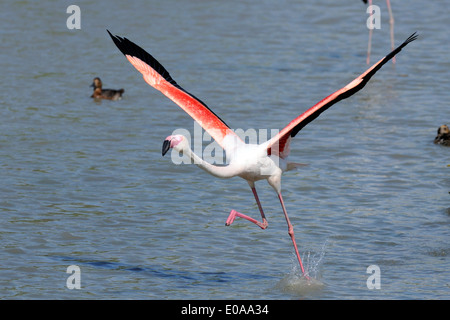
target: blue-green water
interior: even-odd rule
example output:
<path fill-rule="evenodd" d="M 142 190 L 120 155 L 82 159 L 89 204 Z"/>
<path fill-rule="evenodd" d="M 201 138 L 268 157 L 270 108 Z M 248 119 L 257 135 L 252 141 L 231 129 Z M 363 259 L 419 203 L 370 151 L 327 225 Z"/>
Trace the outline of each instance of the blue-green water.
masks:
<path fill-rule="evenodd" d="M 365 62 L 368 34 L 365 7 L 361 1 L 193 1 L 101 2 L 95 1 L 1 2 L 0 19 L 2 89 L 0 93 L 0 293 L 1 299 L 441 299 L 450 298 L 450 166 L 450 149 L 432 144 L 438 126 L 449 122 L 450 77 L 449 10 L 444 1 L 393 1 L 397 45 L 416 30 L 421 36 L 398 55 L 396 65 L 387 64 L 360 93 L 332 107 L 298 134 L 292 143 L 290 160 L 310 165 L 285 175 L 282 186 L 285 203 L 296 232 L 297 243 L 315 283 L 311 287 L 296 283 L 297 266 L 281 208 L 274 192 L 264 181 L 256 185 L 270 226 L 265 231 L 246 221 L 238 220 L 230 227 L 223 226 L 231 208 L 258 218 L 259 212 L 247 183 L 243 179 L 218 180 L 192 165 L 177 166 L 160 153 L 164 138 L 180 127 L 193 131 L 192 119 L 163 95 L 147 85 L 114 45 L 105 30 L 130 38 L 158 58 L 179 84 L 205 102 L 233 128 L 283 128 L 288 122 L 321 99 L 348 83 L 367 68 Z M 373 62 L 390 51 L 388 19 L 385 2 L 380 0 L 382 27 L 374 32 L 372 48 Z M 96 75 L 102 78 L 105 87 L 126 88 L 123 100 L 93 102 L 89 86 Z M 66 25 L 68 5 L 77 4 L 81 11 L 81 29 L 68 30 Z M 81 270 L 81 289 L 68 289 L 66 268 L 76 264 Z M 381 288 L 369 290 L 367 267 L 377 265 L 380 269 Z"/>

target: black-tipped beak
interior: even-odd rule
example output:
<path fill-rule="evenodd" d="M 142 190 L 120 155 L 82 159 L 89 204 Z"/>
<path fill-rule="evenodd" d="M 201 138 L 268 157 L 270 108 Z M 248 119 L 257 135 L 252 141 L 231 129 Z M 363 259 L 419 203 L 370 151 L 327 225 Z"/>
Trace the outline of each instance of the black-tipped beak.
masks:
<path fill-rule="evenodd" d="M 163 156 L 167 153 L 170 148 L 171 142 L 170 140 L 164 140 L 162 148 L 162 156 Z"/>
<path fill-rule="evenodd" d="M 91 87 L 95 87 L 94 81 L 90 86 Z"/>

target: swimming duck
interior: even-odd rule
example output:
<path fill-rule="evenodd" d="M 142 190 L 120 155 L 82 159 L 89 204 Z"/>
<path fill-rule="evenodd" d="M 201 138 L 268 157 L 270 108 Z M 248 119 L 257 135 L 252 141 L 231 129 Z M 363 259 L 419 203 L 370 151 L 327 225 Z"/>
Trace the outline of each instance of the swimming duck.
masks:
<path fill-rule="evenodd" d="M 91 98 L 98 99 L 102 99 L 117 100 L 121 99 L 123 92 L 124 94 L 124 89 L 115 90 L 113 89 L 102 89 L 102 82 L 100 78 L 96 77 L 91 85 L 94 89 L 94 91 L 92 95 L 91 94 Z"/>
<path fill-rule="evenodd" d="M 438 129 L 436 138 L 434 139 L 434 143 L 436 144 L 440 144 L 446 146 L 450 146 L 450 131 L 448 126 L 446 125 L 441 125 Z"/>

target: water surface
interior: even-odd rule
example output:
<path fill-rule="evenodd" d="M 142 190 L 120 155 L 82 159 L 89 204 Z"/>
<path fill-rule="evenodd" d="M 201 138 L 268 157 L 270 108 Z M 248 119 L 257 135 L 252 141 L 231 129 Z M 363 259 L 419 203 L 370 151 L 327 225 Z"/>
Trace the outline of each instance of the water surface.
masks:
<path fill-rule="evenodd" d="M 292 144 L 291 160 L 310 165 L 284 175 L 283 194 L 301 253 L 318 286 L 296 288 L 298 270 L 281 208 L 273 191 L 264 181 L 256 185 L 270 224 L 266 231 L 239 219 L 230 227 L 223 226 L 231 208 L 258 218 L 259 212 L 247 183 L 241 179 L 218 180 L 192 165 L 176 166 L 159 152 L 164 138 L 180 127 L 193 131 L 193 120 L 163 95 L 147 85 L 114 45 L 105 30 L 130 38 L 158 58 L 180 85 L 204 101 L 233 128 L 279 129 L 316 102 L 348 83 L 367 68 L 365 61 L 368 33 L 363 2 L 295 1 L 257 1 L 189 1 L 108 2 L 78 1 L 81 11 L 81 30 L 66 29 L 68 2 L 1 2 L 0 7 L 1 67 L 3 78 L 0 94 L 0 243 L 0 297 L 4 299 L 425 299 L 449 299 L 450 149 L 432 144 L 438 126 L 449 122 L 450 76 L 448 7 L 444 1 L 428 1 L 393 2 L 397 44 L 417 30 L 421 37 L 400 53 L 396 65 L 387 64 L 360 93 L 332 107 L 300 132 Z M 374 32 L 372 52 L 374 62 L 390 51 L 387 9 L 381 0 L 382 28 Z M 124 100 L 93 102 L 89 86 L 96 75 L 102 78 L 105 87 L 125 88 Z M 68 265 L 78 265 L 81 270 L 81 290 L 66 288 Z M 381 273 L 381 289 L 368 290 L 366 268 L 377 264 Z"/>

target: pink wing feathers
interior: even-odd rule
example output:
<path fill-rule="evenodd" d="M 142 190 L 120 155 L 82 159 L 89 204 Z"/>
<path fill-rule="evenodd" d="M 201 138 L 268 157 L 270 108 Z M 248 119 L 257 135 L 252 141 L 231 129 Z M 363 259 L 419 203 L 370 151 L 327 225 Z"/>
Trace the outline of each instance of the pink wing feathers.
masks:
<path fill-rule="evenodd" d="M 166 69 L 152 56 L 136 44 L 125 38 L 114 36 L 108 31 L 109 34 L 116 45 L 134 67 L 143 74 L 144 80 L 150 85 L 160 91 L 183 109 L 195 120 L 218 142 L 221 147 L 225 149 L 224 137 L 231 134 L 235 140 L 242 141 L 229 127 L 225 122 L 221 119 L 204 103 L 199 99 L 185 90 L 174 81 Z M 293 120 L 273 138 L 266 143 L 268 154 L 276 154 L 283 158 L 287 157 L 289 153 L 290 138 L 295 136 L 300 130 L 319 116 L 320 114 L 339 101 L 349 97 L 363 88 L 370 79 L 381 67 L 398 53 L 409 43 L 417 39 L 415 32 L 398 47 L 371 67 L 358 77 L 344 87 L 325 98 Z"/>
<path fill-rule="evenodd" d="M 417 39 L 416 33 L 414 33 L 409 37 L 398 47 L 371 67 L 358 77 L 344 87 L 325 98 L 293 120 L 273 138 L 269 140 L 267 146 L 268 154 L 276 154 L 283 158 L 287 156 L 289 152 L 289 146 L 290 138 L 293 137 L 304 127 L 319 116 L 320 114 L 339 101 L 349 97 L 362 89 L 374 74 L 386 63 L 398 53 L 409 43 Z"/>
<path fill-rule="evenodd" d="M 140 47 L 126 38 L 122 38 L 118 36 L 114 36 L 107 30 L 112 39 L 121 52 L 125 55 L 128 60 L 138 71 L 142 73 L 145 81 L 150 85 L 161 92 L 183 109 L 207 131 L 220 146 L 225 149 L 224 137 L 228 135 L 231 135 L 240 142 L 241 140 L 229 127 L 225 122 L 221 119 L 204 103 L 199 99 L 185 90 L 174 81 L 166 69 L 152 56 Z"/>

